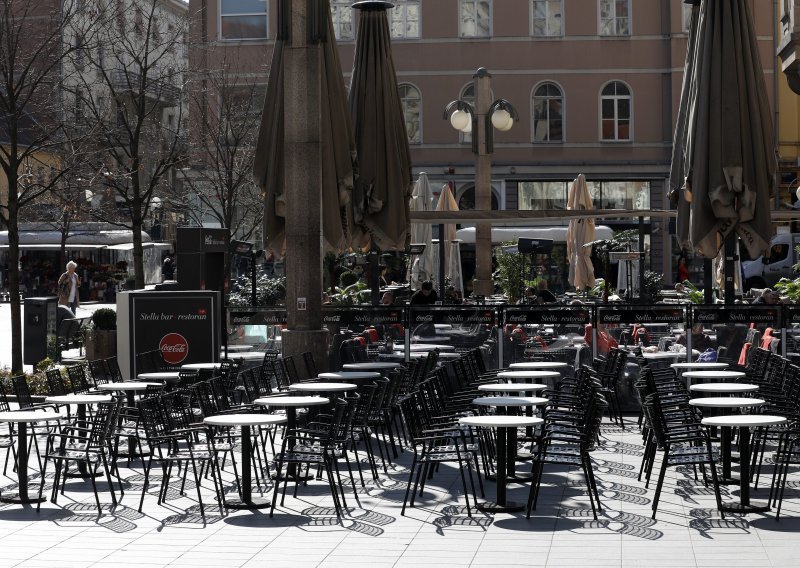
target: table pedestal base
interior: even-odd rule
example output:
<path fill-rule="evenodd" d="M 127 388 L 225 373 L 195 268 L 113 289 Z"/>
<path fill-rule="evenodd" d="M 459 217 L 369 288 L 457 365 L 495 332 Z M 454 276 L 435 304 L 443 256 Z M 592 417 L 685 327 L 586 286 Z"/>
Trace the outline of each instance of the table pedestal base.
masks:
<path fill-rule="evenodd" d="M 772 509 L 767 505 L 760 505 L 750 503 L 752 504 L 745 505 L 739 504 L 723 505 L 722 510 L 723 512 L 728 513 L 744 514 L 766 512 Z"/>
<path fill-rule="evenodd" d="M 510 512 L 519 512 L 525 510 L 525 505 L 521 503 L 512 501 L 506 501 L 505 505 L 502 505 L 496 502 L 490 501 L 486 501 L 478 504 L 478 510 L 489 513 Z"/>
<path fill-rule="evenodd" d="M 0 502 L 14 504 L 33 504 L 40 503 L 46 501 L 46 497 L 38 498 L 40 497 L 21 496 L 15 493 L 13 494 L 5 494 L 0 497 Z"/>
<path fill-rule="evenodd" d="M 252 497 L 248 500 L 232 500 L 224 502 L 224 506 L 229 509 L 256 509 L 267 508 L 271 506 L 271 500 L 256 497 Z"/>
<path fill-rule="evenodd" d="M 504 480 L 506 484 L 526 483 L 531 482 L 533 478 L 532 474 L 528 473 L 522 473 L 516 472 L 513 474 L 507 474 Z M 490 474 L 485 478 L 490 481 L 497 482 L 497 474 Z"/>

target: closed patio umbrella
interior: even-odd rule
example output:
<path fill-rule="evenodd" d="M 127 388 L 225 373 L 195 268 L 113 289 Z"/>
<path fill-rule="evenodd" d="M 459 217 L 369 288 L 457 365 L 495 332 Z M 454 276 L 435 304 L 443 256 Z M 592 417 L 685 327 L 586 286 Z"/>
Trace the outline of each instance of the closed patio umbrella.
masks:
<path fill-rule="evenodd" d="M 319 118 L 321 122 L 321 195 L 323 214 L 322 230 L 326 247 L 338 251 L 345 251 L 351 245 L 352 206 L 351 197 L 353 189 L 355 145 L 332 22 L 328 0 L 319 0 L 324 4 L 319 11 L 327 16 L 327 39 L 322 44 L 323 56 L 321 62 L 321 105 Z M 283 55 L 288 33 L 288 14 L 279 9 L 278 35 L 275 44 L 254 162 L 254 176 L 264 193 L 265 204 L 263 235 L 265 247 L 281 255 L 285 248 L 286 199 L 292 199 L 292 189 L 284 186 L 284 86 Z"/>
<path fill-rule="evenodd" d="M 688 229 L 686 237 L 694 250 L 706 258 L 715 258 L 726 238 L 737 233 L 751 256 L 756 257 L 767 249 L 774 230 L 770 218 L 770 196 L 776 188 L 777 163 L 770 108 L 748 0 L 703 0 L 693 12 L 695 20 L 687 59 L 681 109 L 676 131 L 671 183 L 672 187 L 681 187 L 685 177 L 686 187 L 679 197 L 686 202 L 679 205 L 679 231 Z"/>
<path fill-rule="evenodd" d="M 439 226 L 440 228 L 439 235 L 440 251 L 443 251 L 443 257 L 440 256 L 437 263 L 441 276 L 446 275 L 446 269 L 449 265 L 448 260 L 449 256 L 446 244 L 456 240 L 456 224 L 444 224 Z M 458 211 L 459 209 L 451 188 L 449 183 L 443 185 L 435 211 L 444 212 Z M 440 290 L 444 292 L 444 282 L 443 278 L 438 278 Z"/>
<path fill-rule="evenodd" d="M 425 244 L 425 249 L 423 253 L 415 258 L 410 269 L 410 281 L 412 289 L 419 289 L 423 281 L 432 279 L 435 268 L 433 261 L 432 230 L 431 224 L 415 223 L 411 225 L 411 243 Z M 431 211 L 433 207 L 433 197 L 428 177 L 425 172 L 421 172 L 414 186 L 410 205 L 410 209 L 414 211 Z"/>
<path fill-rule="evenodd" d="M 373 244 L 382 250 L 404 250 L 410 242 L 409 202 L 413 183 L 410 152 L 402 105 L 400 99 L 391 49 L 390 31 L 386 11 L 393 4 L 380 0 L 355 2 L 354 7 L 360 10 L 360 14 L 349 100 L 358 156 L 358 173 L 354 194 L 355 221 L 369 235 Z"/>
<path fill-rule="evenodd" d="M 569 262 L 569 283 L 579 291 L 594 285 L 594 271 L 591 259 L 591 247 L 585 247 L 584 245 L 595 240 L 595 219 L 571 219 L 568 226 L 566 239 Z M 593 204 L 584 175 L 580 174 L 571 185 L 569 190 L 567 208 L 569 210 L 587 210 L 594 209 Z"/>

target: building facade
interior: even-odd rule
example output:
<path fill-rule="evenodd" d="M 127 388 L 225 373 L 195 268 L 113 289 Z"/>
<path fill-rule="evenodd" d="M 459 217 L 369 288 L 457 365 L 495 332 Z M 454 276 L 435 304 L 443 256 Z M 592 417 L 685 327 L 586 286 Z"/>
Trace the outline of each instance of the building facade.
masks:
<path fill-rule="evenodd" d="M 582 172 L 587 177 L 597 208 L 667 209 L 666 188 L 688 36 L 689 6 L 673 0 L 397 0 L 390 12 L 394 60 L 405 111 L 415 173 L 426 171 L 435 188 L 451 183 L 462 210 L 473 206 L 475 161 L 468 136 L 453 129 L 442 113 L 450 100 L 474 98 L 472 77 L 480 66 L 492 73 L 491 96 L 509 100 L 518 111 L 520 119 L 509 132 L 495 132 L 492 174 L 492 206 L 498 209 L 565 209 L 569 182 Z M 241 73 L 258 75 L 269 60 L 276 29 L 277 4 L 275 0 L 189 0 L 193 18 L 190 66 L 217 61 L 235 52 Z M 775 109 L 775 31 L 777 20 L 771 3 L 751 1 L 771 103 Z M 650 266 L 672 281 L 675 251 L 673 222 L 645 219 Z M 347 83 L 353 58 L 358 17 L 349 0 L 331 0 L 333 20 Z M 616 229 L 636 228 L 636 221 L 607 219 L 598 222 Z M 257 78 L 266 85 L 266 74 Z M 470 263 L 468 250 L 463 261 Z"/>

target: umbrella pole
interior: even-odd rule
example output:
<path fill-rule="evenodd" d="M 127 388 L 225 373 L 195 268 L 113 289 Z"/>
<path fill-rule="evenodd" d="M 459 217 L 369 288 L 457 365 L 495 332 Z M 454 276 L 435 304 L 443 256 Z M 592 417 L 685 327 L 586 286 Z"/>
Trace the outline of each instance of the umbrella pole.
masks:
<path fill-rule="evenodd" d="M 381 285 L 380 280 L 380 273 L 378 253 L 373 242 L 368 256 L 369 262 L 372 304 L 376 305 L 380 304 L 380 289 Z"/>
<path fill-rule="evenodd" d="M 443 301 L 445 293 L 445 240 L 444 236 L 445 226 L 442 224 L 439 225 L 439 256 L 438 279 L 438 287 L 439 289 L 438 294 L 439 300 Z"/>
<path fill-rule="evenodd" d="M 709 305 L 714 303 L 713 294 L 713 260 L 705 257 L 703 260 L 703 275 L 704 297 L 704 303 Z"/>
<path fill-rule="evenodd" d="M 645 303 L 645 233 L 644 218 L 641 216 L 638 217 L 638 232 L 639 268 L 639 293 L 640 303 Z"/>
<path fill-rule="evenodd" d="M 725 237 L 724 248 L 724 301 L 725 305 L 733 305 L 735 300 L 735 282 L 736 260 L 738 260 L 736 252 L 736 233 L 732 232 Z"/>

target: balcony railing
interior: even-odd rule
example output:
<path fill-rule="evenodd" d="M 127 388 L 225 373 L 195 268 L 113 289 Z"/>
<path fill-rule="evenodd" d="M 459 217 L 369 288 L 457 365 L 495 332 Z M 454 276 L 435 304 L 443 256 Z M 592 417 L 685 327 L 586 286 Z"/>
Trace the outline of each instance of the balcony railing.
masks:
<path fill-rule="evenodd" d="M 177 103 L 180 98 L 180 89 L 164 78 L 148 79 L 144 95 L 171 105 Z M 112 70 L 111 77 L 111 83 L 114 89 L 121 91 L 138 91 L 141 81 L 141 76 L 138 72 L 121 69 Z"/>

